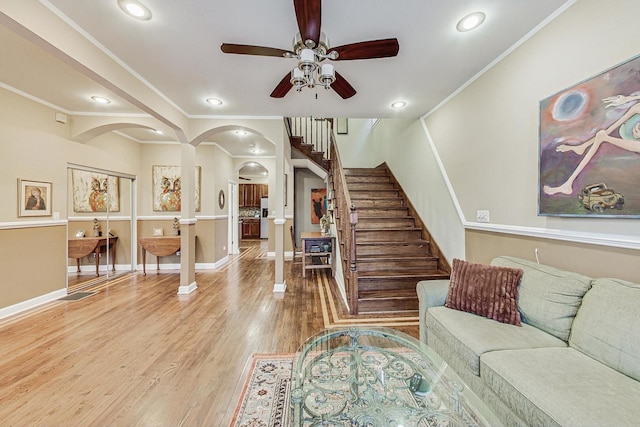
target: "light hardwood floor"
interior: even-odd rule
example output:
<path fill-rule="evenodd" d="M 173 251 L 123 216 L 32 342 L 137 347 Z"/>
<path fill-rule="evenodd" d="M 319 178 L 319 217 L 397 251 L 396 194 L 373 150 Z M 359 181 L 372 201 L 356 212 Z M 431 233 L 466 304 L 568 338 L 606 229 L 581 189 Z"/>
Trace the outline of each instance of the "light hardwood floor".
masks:
<path fill-rule="evenodd" d="M 198 289 L 190 295 L 178 296 L 179 275 L 175 273 L 133 273 L 93 287 L 98 293 L 78 301 L 57 301 L 0 322 L 0 426 L 226 426 L 230 423 L 253 353 L 293 353 L 306 338 L 324 329 L 326 322 L 326 309 L 321 300 L 318 282 L 334 285 L 325 272 L 309 274 L 304 281 L 300 276 L 300 264 L 285 263 L 287 289 L 284 298 L 278 298 L 272 293 L 274 283 L 273 262 L 265 258 L 266 242 L 243 242 L 241 252 L 219 270 L 196 273 Z M 343 321 L 348 324 L 350 318 L 338 300 L 334 300 Z M 418 336 L 418 326 L 398 327 L 413 336 Z"/>

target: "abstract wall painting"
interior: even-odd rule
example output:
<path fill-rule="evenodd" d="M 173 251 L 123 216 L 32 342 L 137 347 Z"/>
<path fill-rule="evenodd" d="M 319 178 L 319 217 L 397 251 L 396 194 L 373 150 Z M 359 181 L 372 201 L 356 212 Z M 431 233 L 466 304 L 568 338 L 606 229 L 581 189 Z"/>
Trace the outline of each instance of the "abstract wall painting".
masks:
<path fill-rule="evenodd" d="M 326 188 L 322 188 L 318 189 L 311 189 L 311 224 L 320 224 L 320 220 L 326 212 L 326 205 L 327 201 L 326 196 L 327 196 L 327 192 Z"/>
<path fill-rule="evenodd" d="M 153 210 L 159 212 L 176 212 L 181 210 L 182 193 L 181 190 L 181 166 L 172 166 L 152 165 L 152 182 Z M 195 171 L 195 211 L 200 213 L 200 192 L 201 170 L 201 166 L 196 166 Z"/>
<path fill-rule="evenodd" d="M 120 212 L 119 178 L 105 174 L 81 170 L 72 169 L 72 186 L 73 208 L 74 213 L 103 212 Z"/>
<path fill-rule="evenodd" d="M 608 217 L 640 217 L 640 55 L 545 99 L 540 102 L 539 157 L 539 214 L 551 216 Z"/>

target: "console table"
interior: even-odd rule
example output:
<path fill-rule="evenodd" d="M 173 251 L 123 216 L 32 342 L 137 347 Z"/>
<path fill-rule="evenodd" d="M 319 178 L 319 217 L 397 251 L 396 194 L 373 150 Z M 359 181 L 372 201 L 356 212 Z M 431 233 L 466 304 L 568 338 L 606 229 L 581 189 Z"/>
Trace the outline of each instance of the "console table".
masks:
<path fill-rule="evenodd" d="M 166 256 L 174 254 L 181 248 L 181 236 L 163 236 L 161 237 L 142 237 L 138 239 L 142 249 L 142 256 L 143 274 L 146 275 L 146 255 L 147 251 L 157 257 L 157 270 L 159 270 L 159 258 L 162 256 Z"/>
<path fill-rule="evenodd" d="M 331 269 L 333 277 L 335 271 L 334 267 L 335 259 L 335 237 L 330 235 L 325 235 L 319 232 L 303 232 L 301 235 L 301 243 L 303 252 L 302 257 L 302 278 L 306 277 L 306 270 L 311 269 Z M 320 261 L 319 263 L 313 263 L 313 257 Z"/>
<path fill-rule="evenodd" d="M 113 236 L 111 237 L 95 237 L 73 238 L 68 239 L 68 258 L 76 258 L 77 262 L 77 272 L 81 272 L 80 265 L 80 259 L 92 253 L 95 253 L 96 272 L 96 276 L 99 276 L 99 263 L 101 248 L 108 247 L 111 253 L 112 271 L 115 271 L 116 243 L 118 236 Z"/>

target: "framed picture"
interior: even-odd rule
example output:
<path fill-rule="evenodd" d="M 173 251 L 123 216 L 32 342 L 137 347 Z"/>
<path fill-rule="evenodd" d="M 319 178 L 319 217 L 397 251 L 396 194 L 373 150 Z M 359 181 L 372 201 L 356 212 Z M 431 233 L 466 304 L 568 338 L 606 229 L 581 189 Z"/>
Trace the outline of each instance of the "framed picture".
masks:
<path fill-rule="evenodd" d="M 78 213 L 97 212 L 120 212 L 119 178 L 105 174 L 81 170 L 72 169 L 72 186 L 73 208 L 74 212 Z"/>
<path fill-rule="evenodd" d="M 172 166 L 152 165 L 152 190 L 153 210 L 159 212 L 172 212 L 181 211 L 181 166 Z M 201 166 L 196 166 L 195 171 L 195 211 L 200 213 L 200 192 L 201 170 Z"/>
<path fill-rule="evenodd" d="M 348 134 L 348 118 L 337 118 L 337 134 Z"/>
<path fill-rule="evenodd" d="M 163 228 L 153 228 L 153 236 L 156 237 L 162 236 L 164 235 Z"/>
<path fill-rule="evenodd" d="M 48 182 L 26 180 L 18 179 L 18 217 L 27 217 L 52 216 L 51 204 L 52 198 L 52 183 Z"/>
<path fill-rule="evenodd" d="M 640 217 L 640 141 L 640 55 L 540 101 L 539 158 L 539 215 L 577 217 L 620 217 L 635 218 Z"/>

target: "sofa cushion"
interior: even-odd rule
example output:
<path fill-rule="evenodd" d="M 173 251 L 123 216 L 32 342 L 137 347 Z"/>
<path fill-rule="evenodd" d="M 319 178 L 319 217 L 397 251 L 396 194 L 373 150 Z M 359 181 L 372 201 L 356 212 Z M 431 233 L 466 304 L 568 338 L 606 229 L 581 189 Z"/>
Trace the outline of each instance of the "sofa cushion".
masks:
<path fill-rule="evenodd" d="M 640 303 L 640 284 L 614 279 L 595 279 L 591 290 L 586 294 L 574 322 L 569 345 L 587 354 L 597 360 L 635 379 L 640 381 Z"/>
<path fill-rule="evenodd" d="M 459 259 L 453 259 L 450 286 L 445 305 L 450 308 L 469 312 L 501 322 L 517 325 L 521 324 L 520 316 L 517 305 L 518 284 L 522 275 L 522 270 L 513 268 L 493 266 L 467 262 Z"/>
<path fill-rule="evenodd" d="M 566 343 L 555 337 L 529 325 L 524 324 L 520 327 L 508 324 L 501 323 L 476 315 L 443 307 L 432 307 L 427 310 L 425 318 L 425 323 L 428 329 L 427 344 L 429 344 L 429 337 L 436 335 L 445 344 L 449 346 L 464 362 L 471 371 L 478 375 L 480 374 L 480 357 L 484 352 L 506 349 L 559 346 L 566 347 Z"/>
<path fill-rule="evenodd" d="M 512 350 L 485 353 L 481 358 L 481 376 L 489 387 L 523 420 L 533 426 L 626 426 L 637 425 L 640 415 L 640 383 L 616 371 L 572 348 L 571 347 Z"/>
<path fill-rule="evenodd" d="M 580 274 L 566 271 L 517 258 L 500 256 L 494 259 L 491 265 L 496 265 L 523 269 L 523 274 L 518 292 L 518 306 L 521 316 L 522 322 L 535 326 L 567 342 L 570 334 L 572 323 L 584 295 L 590 287 L 592 279 Z"/>

